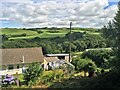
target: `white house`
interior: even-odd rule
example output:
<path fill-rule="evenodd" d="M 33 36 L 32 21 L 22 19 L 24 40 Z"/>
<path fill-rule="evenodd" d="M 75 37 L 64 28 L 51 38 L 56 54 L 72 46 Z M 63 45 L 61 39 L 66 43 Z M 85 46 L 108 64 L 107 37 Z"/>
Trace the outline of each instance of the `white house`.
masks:
<path fill-rule="evenodd" d="M 55 57 L 44 57 L 44 68 L 45 70 L 54 69 L 54 67 L 56 67 L 60 65 L 55 62 L 59 61 L 59 59 Z"/>
<path fill-rule="evenodd" d="M 2 67 L 2 69 L 0 71 L 0 75 L 13 74 L 19 73 L 18 74 L 22 73 L 24 69 L 28 67 L 30 63 L 34 62 L 38 62 L 43 64 L 44 68 L 44 70 L 49 70 L 49 68 L 53 69 L 59 67 L 63 65 L 67 65 L 65 64 L 73 66 L 69 61 L 69 54 L 47 54 L 44 58 L 43 54 L 42 49 L 43 48 L 37 47 L 33 48 L 16 48 L 4 49 L 0 49 L 1 53 L 2 51 L 1 58 L 2 56 L 1 61 L 2 61 L 0 67 Z"/>
<path fill-rule="evenodd" d="M 69 54 L 46 54 L 46 57 L 55 57 L 59 59 L 60 60 L 64 60 L 69 62 Z M 71 57 L 70 56 L 70 58 L 71 58 Z M 71 63 L 71 60 L 70 61 Z"/>
<path fill-rule="evenodd" d="M 64 65 L 69 65 L 73 67 L 74 67 L 69 61 L 69 54 L 46 54 L 46 56 L 44 58 L 44 66 L 45 70 L 53 69 L 58 68 Z"/>
<path fill-rule="evenodd" d="M 0 70 L 0 73 L 1 75 L 10 74 L 22 73 L 23 68 L 27 67 L 30 63 L 35 62 L 39 62 L 43 63 L 44 61 L 42 50 L 42 48 L 34 47 L 36 48 L 18 48 L 4 49 L 0 49 L 2 52 L 2 66 L 1 64 L 2 70 Z"/>

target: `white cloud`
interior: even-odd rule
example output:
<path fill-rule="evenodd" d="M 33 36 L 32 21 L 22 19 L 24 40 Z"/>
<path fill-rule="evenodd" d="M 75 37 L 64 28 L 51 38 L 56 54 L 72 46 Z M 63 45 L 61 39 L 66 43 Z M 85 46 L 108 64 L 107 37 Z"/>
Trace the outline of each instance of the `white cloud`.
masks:
<path fill-rule="evenodd" d="M 111 2 L 119 2 L 119 0 L 108 0 Z"/>
<path fill-rule="evenodd" d="M 104 1 L 98 0 L 66 0 L 44 0 L 38 3 L 34 3 L 33 1 L 29 0 L 1 0 L 4 2 L 2 12 L 3 12 L 1 18 L 9 20 L 13 20 L 22 24 L 26 26 L 27 27 L 39 27 L 46 26 L 44 27 L 51 26 L 69 26 L 69 22 L 71 21 L 73 22 L 73 26 L 90 27 L 100 27 L 104 25 L 110 20 L 114 17 L 117 10 L 117 6 L 116 5 L 108 7 L 107 9 L 103 9 L 107 6 L 108 6 L 108 0 L 102 0 Z M 27 3 L 22 3 L 24 1 Z M 16 3 L 18 4 L 13 4 Z M 84 2 L 85 1 L 87 2 Z"/>
<path fill-rule="evenodd" d="M 0 21 L 9 21 L 11 19 L 7 18 L 0 18 Z"/>
<path fill-rule="evenodd" d="M 3 3 L 31 3 L 33 1 L 29 0 L 1 0 L 0 2 Z"/>

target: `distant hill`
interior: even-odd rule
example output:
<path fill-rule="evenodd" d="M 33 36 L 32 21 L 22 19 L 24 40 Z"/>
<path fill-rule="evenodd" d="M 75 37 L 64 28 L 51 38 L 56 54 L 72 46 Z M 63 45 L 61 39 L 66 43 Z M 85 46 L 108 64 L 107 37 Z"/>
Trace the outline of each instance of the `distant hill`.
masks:
<path fill-rule="evenodd" d="M 9 39 L 22 39 L 33 38 L 38 37 L 43 38 L 58 37 L 64 37 L 66 33 L 67 34 L 69 32 L 69 28 L 58 28 L 54 27 L 50 28 L 44 27 L 46 28 L 1 28 L 0 30 L 0 34 L 4 34 L 9 36 Z M 99 34 L 99 30 L 98 29 L 90 28 L 72 28 L 72 32 L 81 32 L 91 34 Z"/>

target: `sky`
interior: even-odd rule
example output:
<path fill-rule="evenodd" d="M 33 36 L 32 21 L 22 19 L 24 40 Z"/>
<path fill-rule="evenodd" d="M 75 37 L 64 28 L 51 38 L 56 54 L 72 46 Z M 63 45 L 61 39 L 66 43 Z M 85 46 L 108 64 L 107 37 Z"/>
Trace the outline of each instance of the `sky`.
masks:
<path fill-rule="evenodd" d="M 117 2 L 120 0 L 0 0 L 1 3 L 0 8 L 0 27 L 4 27 L 23 28 L 32 28 L 51 27 L 69 27 L 70 22 L 72 22 L 72 26 L 74 27 L 93 28 L 100 28 L 105 25 L 110 21 L 112 20 L 115 15 L 115 14 L 117 11 Z"/>

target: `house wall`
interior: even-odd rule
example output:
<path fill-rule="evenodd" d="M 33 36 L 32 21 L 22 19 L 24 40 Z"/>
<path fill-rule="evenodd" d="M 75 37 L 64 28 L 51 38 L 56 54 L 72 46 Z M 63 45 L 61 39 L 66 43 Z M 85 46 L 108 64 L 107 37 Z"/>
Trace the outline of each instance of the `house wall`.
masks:
<path fill-rule="evenodd" d="M 43 61 L 44 66 L 44 70 L 48 70 L 48 64 L 47 66 L 48 62 L 44 59 L 44 63 Z"/>
<path fill-rule="evenodd" d="M 55 62 L 57 61 L 51 62 L 47 62 L 44 58 L 44 64 L 43 62 L 44 66 L 44 70 L 48 70 L 49 68 L 49 66 L 53 69 L 59 66 L 59 63 Z M 48 66 L 48 64 L 49 64 L 49 65 Z"/>
<path fill-rule="evenodd" d="M 8 69 L 8 65 L 4 65 L 2 66 L 2 70 L 0 71 L 0 75 L 4 75 L 8 74 L 12 75 L 10 74 L 17 74 L 15 73 L 21 74 L 22 73 L 23 65 L 23 64 L 19 64 L 19 68 L 17 68 L 18 64 L 13 64 L 13 69 L 8 70 L 10 69 Z M 26 67 L 30 64 L 24 64 L 24 68 L 25 67 Z"/>
<path fill-rule="evenodd" d="M 69 62 L 69 57 L 70 56 L 65 56 L 65 60 Z M 70 63 L 72 61 L 72 57 L 70 57 L 71 61 L 70 59 Z"/>
<path fill-rule="evenodd" d="M 49 62 L 49 66 L 53 68 L 51 69 L 53 69 L 59 66 L 59 63 L 55 62 Z"/>
<path fill-rule="evenodd" d="M 15 73 L 21 74 L 22 72 L 22 68 L 18 68 L 20 69 L 16 69 L 8 70 L 8 69 L 0 71 L 0 74 L 3 75 L 10 74 L 8 75 L 17 74 Z"/>
<path fill-rule="evenodd" d="M 69 56 L 65 56 L 65 60 L 69 62 Z"/>

